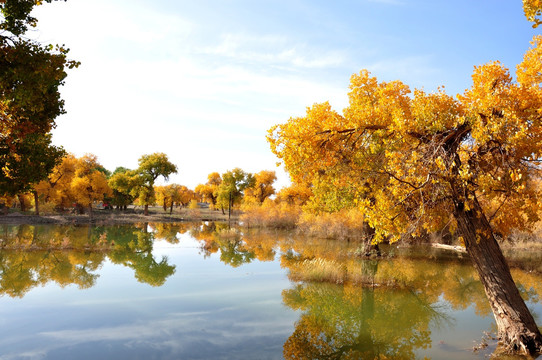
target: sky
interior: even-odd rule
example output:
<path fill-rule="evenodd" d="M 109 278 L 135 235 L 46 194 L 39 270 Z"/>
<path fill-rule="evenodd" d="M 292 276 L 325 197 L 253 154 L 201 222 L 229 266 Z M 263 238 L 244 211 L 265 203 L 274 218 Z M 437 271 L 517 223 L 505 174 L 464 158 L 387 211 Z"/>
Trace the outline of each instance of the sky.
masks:
<path fill-rule="evenodd" d="M 178 168 L 178 174 L 170 176 L 169 182 L 193 187 L 206 181 L 210 172 L 222 173 L 237 167 L 252 173 L 270 169 L 277 172 L 277 189 L 289 184 L 288 177 L 269 147 L 265 137 L 270 127 L 305 114 L 306 108 L 315 103 L 327 101 L 340 113 L 347 105 L 347 95 L 350 76 L 366 68 L 381 81 L 400 80 L 412 87 L 432 92 L 442 85 L 449 94 L 455 95 L 470 87 L 474 66 L 498 60 L 513 71 L 527 49 L 533 36 L 541 33 L 541 29 L 533 29 L 524 17 L 520 0 L 336 0 L 152 0 L 69 0 L 38 6 L 32 14 L 39 19 L 38 26 L 28 35 L 44 44 L 64 44 L 70 49 L 69 58 L 82 62 L 79 68 L 71 70 L 61 91 L 67 113 L 57 118 L 52 141 L 79 157 L 92 152 L 109 171 L 121 166 L 134 169 L 141 155 L 163 151 Z"/>

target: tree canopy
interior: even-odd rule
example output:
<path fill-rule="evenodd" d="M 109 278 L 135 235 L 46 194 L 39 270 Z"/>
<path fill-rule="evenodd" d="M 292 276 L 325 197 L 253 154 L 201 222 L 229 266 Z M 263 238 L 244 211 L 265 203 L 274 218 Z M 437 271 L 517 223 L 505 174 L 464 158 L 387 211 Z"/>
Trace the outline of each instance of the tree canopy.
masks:
<path fill-rule="evenodd" d="M 148 206 L 154 203 L 155 199 L 154 184 L 157 178 L 161 176 L 166 180 L 168 180 L 170 174 L 177 173 L 177 166 L 170 162 L 166 154 L 162 153 L 154 153 L 149 155 L 142 155 L 138 161 L 139 167 L 132 173 L 133 179 L 131 195 L 139 199 L 140 204 L 144 205 L 145 209 L 145 214 L 148 215 Z"/>
<path fill-rule="evenodd" d="M 257 203 L 262 204 L 266 199 L 275 194 L 275 189 L 272 184 L 277 180 L 276 175 L 274 171 L 262 170 L 254 175 L 254 184 L 246 189 L 246 193 L 245 202 L 247 198 L 253 198 Z"/>
<path fill-rule="evenodd" d="M 255 184 L 255 177 L 250 173 L 248 173 L 239 168 L 235 168 L 222 174 L 222 181 L 216 189 L 215 195 L 218 203 L 223 209 L 232 209 L 236 203 L 240 202 L 240 201 L 244 195 L 245 190 L 251 187 Z"/>
<path fill-rule="evenodd" d="M 533 28 L 535 28 L 542 24 L 542 20 L 540 18 L 542 15 L 542 1 L 538 0 L 523 0 L 523 7 L 525 15 L 528 21 L 533 22 Z"/>
<path fill-rule="evenodd" d="M 542 95 L 540 84 L 542 37 L 538 35 L 517 70 L 518 83 L 514 82 L 507 69 L 497 61 L 475 68 L 472 87 L 456 99 L 440 91 L 430 94 L 418 89 L 412 93 L 408 86 L 399 81 L 379 82 L 365 70 L 352 76 L 349 95 L 350 103 L 343 116 L 332 110 L 328 103 L 316 104 L 309 108 L 305 117 L 291 119 L 285 124 L 275 126 L 270 130 L 268 139 L 275 154 L 282 159 L 294 182 L 326 183 L 349 192 L 357 204 L 368 216 L 368 221 L 377 231 L 376 242 L 389 237 L 396 239 L 405 234 L 417 234 L 438 229 L 447 224 L 457 228 L 453 215 L 454 200 L 451 195 L 453 188 L 461 188 L 463 192 L 459 196 L 467 209 L 472 209 L 475 198 L 479 200 L 493 227 L 500 233 L 508 233 L 511 228 L 527 228 L 537 220 L 539 190 L 531 184 L 540 175 L 539 168 L 542 157 L 541 127 Z"/>

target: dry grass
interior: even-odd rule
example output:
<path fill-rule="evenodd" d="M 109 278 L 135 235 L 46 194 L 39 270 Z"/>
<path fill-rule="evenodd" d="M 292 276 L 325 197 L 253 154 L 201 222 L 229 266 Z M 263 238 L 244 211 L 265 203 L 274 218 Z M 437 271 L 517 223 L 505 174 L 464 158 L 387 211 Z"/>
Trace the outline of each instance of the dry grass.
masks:
<path fill-rule="evenodd" d="M 301 211 L 300 207 L 296 206 L 291 206 L 285 203 L 281 203 L 277 204 L 271 201 L 267 201 L 261 206 L 255 205 L 243 207 L 244 213 L 239 217 L 244 226 L 251 228 L 257 227 L 264 228 L 287 229 L 292 229 L 296 227 Z"/>
<path fill-rule="evenodd" d="M 364 239 L 367 235 L 363 214 L 356 209 L 344 210 L 333 213 L 324 213 L 316 214 L 304 211 L 298 206 L 290 205 L 284 202 L 276 203 L 267 200 L 262 206 L 252 205 L 243 207 L 244 213 L 239 218 L 245 227 L 253 227 L 283 229 L 292 229 L 297 228 L 299 232 L 305 235 L 314 237 L 334 239 Z"/>
<path fill-rule="evenodd" d="M 304 234 L 322 238 L 345 239 L 363 239 L 368 235 L 364 223 L 364 217 L 362 213 L 355 209 L 350 209 L 332 213 L 323 213 L 319 214 L 303 213 L 298 223 L 299 230 Z"/>
<path fill-rule="evenodd" d="M 500 245 L 503 250 L 515 250 L 538 251 L 538 252 L 542 251 L 542 222 L 538 222 L 534 227 L 532 232 L 517 231 L 513 231 L 509 236 L 501 241 Z"/>

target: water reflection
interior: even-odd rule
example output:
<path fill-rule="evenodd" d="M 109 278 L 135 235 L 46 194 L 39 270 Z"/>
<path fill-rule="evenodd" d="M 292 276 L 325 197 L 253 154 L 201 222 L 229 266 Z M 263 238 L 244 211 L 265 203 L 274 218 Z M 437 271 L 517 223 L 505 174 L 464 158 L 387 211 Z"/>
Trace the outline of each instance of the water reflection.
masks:
<path fill-rule="evenodd" d="M 455 254 L 424 248 L 421 255 L 410 249 L 389 248 L 385 257 L 368 259 L 360 257 L 360 244 L 314 240 L 279 232 L 254 232 L 231 227 L 222 223 L 182 224 L 141 224 L 134 226 L 109 226 L 105 227 L 20 225 L 0 227 L 0 294 L 21 298 L 33 288 L 53 282 L 62 287 L 73 284 L 84 290 L 96 284 L 102 265 L 107 261 L 130 269 L 139 282 L 159 287 L 176 273 L 177 268 L 166 256 L 155 256 L 155 240 L 161 240 L 173 245 L 180 244 L 183 234 L 197 241 L 202 258 L 218 256 L 222 263 L 232 268 L 251 263 L 277 261 L 286 273 L 292 287 L 282 290 L 282 304 L 299 314 L 293 330 L 284 340 L 282 357 L 290 359 L 334 359 L 413 358 L 426 356 L 427 349 L 439 347 L 438 357 L 454 358 L 449 354 L 461 350 L 456 358 L 462 358 L 472 343 L 459 347 L 447 339 L 437 345 L 433 336 L 442 328 L 454 328 L 455 322 L 454 313 L 471 309 L 481 317 L 490 316 L 491 312 L 482 287 L 468 260 Z M 513 268 L 512 272 L 524 298 L 532 304 L 540 303 L 541 277 L 535 273 Z"/>
<path fill-rule="evenodd" d="M 43 226 L 37 225 L 3 226 L 0 239 L 0 293 L 15 297 L 22 297 L 32 288 L 54 282 L 63 287 L 72 284 L 82 289 L 92 287 L 99 276 L 97 272 L 104 261 L 108 260 L 115 264 L 123 265 L 134 270 L 135 277 L 141 282 L 154 286 L 163 285 L 169 276 L 175 273 L 175 265 L 170 265 L 166 256 L 158 260 L 152 254 L 154 240 L 159 233 L 165 240 L 178 241 L 174 236 L 163 236 L 168 230 L 163 225 L 155 225 L 150 230 L 146 223 L 138 226 L 114 226 L 102 227 L 80 226 Z M 176 236 L 180 229 L 174 226 Z"/>
<path fill-rule="evenodd" d="M 295 331 L 284 344 L 284 357 L 290 359 L 363 359 L 396 358 L 411 359 L 415 358 L 414 350 L 427 347 L 431 342 L 429 324 L 450 321 L 445 313 L 414 292 L 406 290 L 397 291 L 392 294 L 384 289 L 367 287 L 360 288 L 352 287 L 339 287 L 328 284 L 307 283 L 283 292 L 284 303 L 303 312 L 296 324 Z"/>
<path fill-rule="evenodd" d="M 432 332 L 443 327 L 454 328 L 454 312 L 472 309 L 479 317 L 491 317 L 491 311 L 482 286 L 468 259 L 462 255 L 425 247 L 422 254 L 406 249 L 388 249 L 387 256 L 381 259 L 368 259 L 360 257 L 360 244 L 315 240 L 275 233 L 243 233 L 211 227 L 203 231 L 206 235 L 199 238 L 206 253 L 221 251 L 221 259 L 226 265 L 239 266 L 239 262 L 251 262 L 255 257 L 262 261 L 272 260 L 279 248 L 281 266 L 288 270 L 288 278 L 297 285 L 283 291 L 283 303 L 292 309 L 301 312 L 293 333 L 285 342 L 283 356 L 288 359 L 374 359 L 389 358 L 412 359 L 425 349 L 435 345 L 431 338 Z M 516 269 L 511 269 L 523 298 L 532 304 L 540 301 L 541 275 Z M 472 343 L 459 346 L 442 339 L 438 344 L 439 357 L 462 358 L 467 354 L 474 356 Z M 496 346 L 496 341 L 487 349 L 481 330 L 478 340 L 482 341 L 481 355 L 490 353 Z"/>

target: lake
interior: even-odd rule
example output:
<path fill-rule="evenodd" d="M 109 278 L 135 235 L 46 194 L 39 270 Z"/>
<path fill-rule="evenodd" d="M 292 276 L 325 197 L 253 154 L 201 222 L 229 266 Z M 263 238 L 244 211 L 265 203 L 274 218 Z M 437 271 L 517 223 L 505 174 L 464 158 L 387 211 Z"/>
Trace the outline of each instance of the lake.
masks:
<path fill-rule="evenodd" d="M 0 359 L 368 359 L 379 358 L 486 359 L 496 348 L 494 320 L 481 285 L 467 257 L 458 253 L 421 246 L 410 248 L 386 247 L 382 258 L 360 258 L 360 244 L 307 238 L 287 233 L 241 230 L 219 223 L 184 224 L 140 224 L 132 226 L 106 226 L 0 225 Z M 527 269 L 513 269 L 513 275 L 537 322 L 542 323 L 542 277 Z"/>

